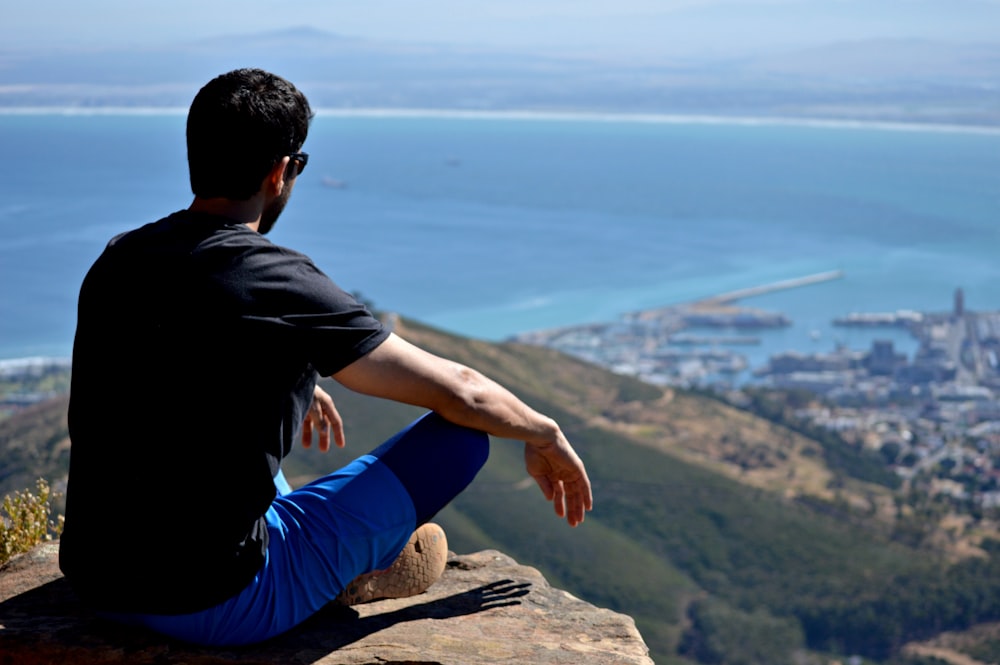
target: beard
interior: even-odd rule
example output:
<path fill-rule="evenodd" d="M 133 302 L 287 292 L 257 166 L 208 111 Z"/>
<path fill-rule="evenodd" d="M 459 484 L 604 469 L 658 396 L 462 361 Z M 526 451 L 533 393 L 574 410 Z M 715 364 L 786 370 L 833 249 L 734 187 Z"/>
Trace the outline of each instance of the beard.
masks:
<path fill-rule="evenodd" d="M 273 228 L 278 218 L 288 202 L 291 191 L 291 187 L 286 186 L 280 195 L 273 200 L 262 212 L 261 219 L 258 228 L 260 234 L 265 235 Z"/>

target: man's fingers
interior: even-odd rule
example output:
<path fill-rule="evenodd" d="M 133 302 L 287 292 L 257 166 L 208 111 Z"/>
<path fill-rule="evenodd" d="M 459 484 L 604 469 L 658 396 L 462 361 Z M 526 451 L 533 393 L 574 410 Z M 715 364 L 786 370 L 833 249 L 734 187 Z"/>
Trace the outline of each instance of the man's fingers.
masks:
<path fill-rule="evenodd" d="M 326 421 L 321 421 L 321 424 L 319 432 L 319 450 L 324 453 L 328 451 L 330 446 L 330 437 L 329 428 Z"/>
<path fill-rule="evenodd" d="M 552 484 L 546 476 L 537 476 L 535 479 L 543 494 L 547 500 L 551 501 L 553 498 L 554 492 Z"/>
<path fill-rule="evenodd" d="M 576 526 L 584 521 L 585 513 L 592 508 L 591 486 L 582 463 L 571 448 L 549 447 L 540 449 L 526 444 L 525 457 L 529 472 L 535 479 L 547 500 L 552 501 L 555 513 L 560 518 L 565 518 L 571 526 Z"/>
<path fill-rule="evenodd" d="M 332 433 L 335 445 L 340 448 L 344 448 L 346 444 L 346 439 L 344 429 L 343 421 L 337 409 L 331 400 L 328 405 L 326 415 L 328 419 L 328 428 Z"/>
<path fill-rule="evenodd" d="M 567 493 L 567 519 L 571 526 L 576 526 L 584 521 L 586 511 L 591 509 L 592 501 L 590 498 L 589 488 L 585 487 L 580 487 L 579 484 Z"/>
<path fill-rule="evenodd" d="M 304 448 L 310 448 L 311 446 L 313 433 L 311 420 L 308 415 L 303 422 L 302 439 L 302 444 Z"/>
<path fill-rule="evenodd" d="M 318 430 L 318 440 L 320 452 L 325 452 L 329 451 L 331 439 L 339 447 L 343 448 L 346 444 L 343 421 L 331 398 L 320 386 L 315 387 L 313 399 L 303 424 L 303 446 L 307 448 L 311 446 L 313 434 Z"/>
<path fill-rule="evenodd" d="M 565 488 L 562 481 L 556 481 L 553 485 L 554 492 L 553 495 L 553 501 L 556 514 L 558 517 L 562 518 L 566 516 Z"/>

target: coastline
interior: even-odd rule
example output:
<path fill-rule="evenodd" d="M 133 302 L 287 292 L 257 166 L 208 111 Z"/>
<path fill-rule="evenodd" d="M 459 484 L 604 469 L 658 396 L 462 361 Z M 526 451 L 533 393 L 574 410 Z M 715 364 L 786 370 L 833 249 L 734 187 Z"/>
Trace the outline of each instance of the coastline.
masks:
<path fill-rule="evenodd" d="M 581 110 L 574 111 L 504 110 L 476 110 L 437 108 L 391 108 L 367 107 L 351 108 L 321 107 L 314 110 L 317 116 L 351 118 L 393 118 L 572 122 L 598 122 L 630 124 L 706 125 L 760 127 L 774 126 L 845 130 L 871 130 L 901 132 L 958 133 L 984 135 L 1000 135 L 1000 125 L 982 125 L 947 123 L 863 120 L 844 118 L 781 116 L 746 116 L 734 115 L 612 112 Z M 174 116 L 187 114 L 187 107 L 121 106 L 97 106 L 91 107 L 69 106 L 0 106 L 0 116 Z"/>
<path fill-rule="evenodd" d="M 28 356 L 0 359 L 0 377 L 32 371 L 38 369 L 53 367 L 67 367 L 71 366 L 72 362 L 71 358 L 63 356 L 39 356 Z"/>

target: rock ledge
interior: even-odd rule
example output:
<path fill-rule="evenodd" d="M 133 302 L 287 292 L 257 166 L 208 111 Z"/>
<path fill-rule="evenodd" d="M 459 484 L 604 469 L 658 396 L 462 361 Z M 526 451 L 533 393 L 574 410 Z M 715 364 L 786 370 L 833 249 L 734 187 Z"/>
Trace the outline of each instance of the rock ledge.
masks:
<path fill-rule="evenodd" d="M 471 664 L 508 662 L 561 665 L 588 663 L 653 665 L 646 646 L 631 617 L 596 607 L 549 585 L 540 573 L 493 549 L 462 556 L 451 555 L 444 576 L 427 593 L 408 599 L 381 601 L 351 608 L 326 609 L 290 633 L 257 646 L 235 649 L 202 649 L 133 629 L 127 629 L 98 619 L 81 606 L 57 568 L 58 545 L 51 542 L 17 558 L 0 571 L 0 664 L 30 665 L 57 663 L 164 665 L 223 665 L 230 663 L 258 665 Z"/>

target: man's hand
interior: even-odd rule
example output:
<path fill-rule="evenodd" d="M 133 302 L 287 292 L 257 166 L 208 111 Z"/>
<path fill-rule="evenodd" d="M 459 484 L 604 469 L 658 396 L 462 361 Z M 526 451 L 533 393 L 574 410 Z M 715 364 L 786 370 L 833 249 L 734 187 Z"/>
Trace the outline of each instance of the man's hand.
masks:
<path fill-rule="evenodd" d="M 535 480 L 541 489 L 546 499 L 553 502 L 556 514 L 561 518 L 565 517 L 569 524 L 575 527 L 584 520 L 585 512 L 592 509 L 593 502 L 590 482 L 583 464 L 563 434 L 560 431 L 558 437 L 550 443 L 541 445 L 525 443 L 525 461 L 528 472 Z"/>
<path fill-rule="evenodd" d="M 311 447 L 314 430 L 319 432 L 319 450 L 325 452 L 329 451 L 331 434 L 337 447 L 343 448 L 346 442 L 342 418 L 337 410 L 331 397 L 322 388 L 317 385 L 314 390 L 314 395 L 312 403 L 303 424 L 302 439 L 302 445 L 306 448 Z"/>

